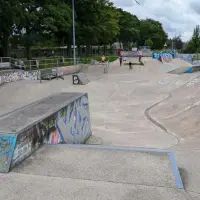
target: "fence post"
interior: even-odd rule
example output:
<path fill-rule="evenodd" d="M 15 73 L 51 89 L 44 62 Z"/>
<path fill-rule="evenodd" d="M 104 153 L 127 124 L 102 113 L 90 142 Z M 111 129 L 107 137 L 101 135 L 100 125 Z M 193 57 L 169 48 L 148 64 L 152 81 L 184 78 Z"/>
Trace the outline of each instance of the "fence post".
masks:
<path fill-rule="evenodd" d="M 38 70 L 39 68 L 39 60 L 36 60 L 36 66 Z"/>
<path fill-rule="evenodd" d="M 29 61 L 30 71 L 32 71 L 32 64 L 30 59 Z"/>

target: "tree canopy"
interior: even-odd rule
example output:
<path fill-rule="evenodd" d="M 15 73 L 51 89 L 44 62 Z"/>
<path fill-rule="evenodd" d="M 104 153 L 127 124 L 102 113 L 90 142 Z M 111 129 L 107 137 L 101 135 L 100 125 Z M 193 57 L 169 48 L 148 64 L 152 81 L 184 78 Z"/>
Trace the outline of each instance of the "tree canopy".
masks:
<path fill-rule="evenodd" d="M 200 50 L 200 27 L 198 24 L 194 29 L 192 37 L 189 41 L 185 50 L 185 52 L 196 53 L 198 53 Z"/>
<path fill-rule="evenodd" d="M 0 43 L 2 51 L 1 54 L 4 56 L 8 56 L 8 50 L 10 45 L 16 46 L 19 45 L 25 47 L 27 51 L 27 57 L 31 58 L 30 50 L 32 46 L 50 41 L 55 45 L 72 45 L 72 1 L 70 0 L 0 0 L 1 4 L 0 11 Z M 75 0 L 75 15 L 76 37 L 76 45 L 86 45 L 87 48 L 91 45 L 105 45 L 112 44 L 117 41 L 125 45 L 129 46 L 134 43 L 141 46 L 148 45 L 155 49 L 162 49 L 167 39 L 167 35 L 164 30 L 161 23 L 152 19 L 140 20 L 134 15 L 121 9 L 115 7 L 111 1 L 107 0 Z"/>

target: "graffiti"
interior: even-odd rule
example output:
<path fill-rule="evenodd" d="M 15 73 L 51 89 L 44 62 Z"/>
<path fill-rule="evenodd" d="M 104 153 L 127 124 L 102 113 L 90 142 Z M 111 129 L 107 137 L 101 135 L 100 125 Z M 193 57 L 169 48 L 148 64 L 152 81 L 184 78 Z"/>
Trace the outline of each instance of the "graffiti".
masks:
<path fill-rule="evenodd" d="M 91 128 L 89 111 L 89 107 L 88 98 L 86 94 L 75 101 L 66 106 L 62 109 L 56 113 L 48 117 L 44 120 L 39 122 L 31 127 L 25 130 L 18 135 L 14 152 L 12 160 L 11 167 L 13 167 L 29 156 L 38 149 L 41 145 L 46 144 L 57 144 L 64 143 L 77 144 L 84 143 L 88 139 L 91 134 Z"/>
<path fill-rule="evenodd" d="M 36 70 L 35 72 L 17 71 L 10 71 L 6 72 L 2 72 L 0 75 L 1 79 L 2 79 L 1 84 L 6 83 L 13 82 L 21 80 L 37 80 L 37 74 Z"/>
<path fill-rule="evenodd" d="M 26 72 L 28 71 L 18 70 L 14 71 L 10 70 L 11 71 L 7 70 L 8 71 L 1 72 L 0 75 L 0 85 L 6 83 L 8 83 L 23 80 L 37 80 L 38 78 L 38 71 Z M 61 75 L 65 75 L 75 73 L 80 71 L 80 66 L 75 66 L 77 67 L 60 67 L 58 70 L 58 74 Z"/>
<path fill-rule="evenodd" d="M 8 172 L 9 170 L 10 163 L 12 158 L 13 149 L 14 149 L 15 138 L 10 137 L 0 136 L 0 172 Z"/>
<path fill-rule="evenodd" d="M 156 59 L 157 59 L 164 63 L 168 63 L 172 61 L 173 57 L 172 53 L 153 53 L 153 58 Z"/>
<path fill-rule="evenodd" d="M 13 156 L 11 165 L 12 167 L 15 165 L 19 163 L 34 152 L 35 151 L 42 145 L 48 142 L 47 141 L 48 130 L 45 125 L 41 122 L 39 122 L 39 123 L 24 131 L 18 135 L 16 145 Z"/>
<path fill-rule="evenodd" d="M 188 82 L 186 86 L 187 87 L 194 86 L 192 85 L 199 84 L 200 82 L 200 77 L 198 77 Z"/>
<path fill-rule="evenodd" d="M 83 143 L 91 134 L 91 128 L 89 111 L 89 107 L 88 100 L 87 96 L 84 96 L 69 105 L 58 113 L 58 118 L 56 122 L 56 126 L 60 134 L 64 139 L 66 143 Z"/>
<path fill-rule="evenodd" d="M 166 78 L 165 78 L 161 80 L 157 83 L 162 84 L 168 84 L 169 82 L 170 81 Z"/>
<path fill-rule="evenodd" d="M 194 56 L 191 54 L 177 54 L 176 57 L 184 60 L 187 62 L 191 63 L 192 64 L 194 60 Z"/>

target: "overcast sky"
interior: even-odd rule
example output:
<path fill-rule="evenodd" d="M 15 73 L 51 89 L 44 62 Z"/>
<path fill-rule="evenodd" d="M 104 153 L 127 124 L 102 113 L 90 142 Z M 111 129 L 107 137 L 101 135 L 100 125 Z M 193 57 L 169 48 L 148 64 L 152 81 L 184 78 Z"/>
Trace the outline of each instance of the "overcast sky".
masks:
<path fill-rule="evenodd" d="M 196 25 L 200 25 L 200 0 L 136 0 L 141 3 L 139 5 L 133 0 L 112 0 L 116 6 L 121 8 L 131 13 L 136 15 L 140 19 L 151 18 L 162 22 L 165 31 L 168 33 L 169 37 L 173 37 L 177 35 L 181 34 L 183 40 L 186 41 L 190 39 L 192 35 L 194 29 Z"/>

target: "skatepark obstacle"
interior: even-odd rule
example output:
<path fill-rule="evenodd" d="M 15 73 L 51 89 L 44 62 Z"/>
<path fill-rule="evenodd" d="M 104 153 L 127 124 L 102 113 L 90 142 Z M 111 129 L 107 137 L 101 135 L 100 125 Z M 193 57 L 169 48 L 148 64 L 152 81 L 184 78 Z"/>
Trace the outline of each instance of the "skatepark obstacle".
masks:
<path fill-rule="evenodd" d="M 86 77 L 84 73 L 77 73 L 79 74 L 72 75 L 73 86 L 74 85 L 85 85 L 89 83 L 90 82 Z"/>
<path fill-rule="evenodd" d="M 0 116 L 0 172 L 6 173 L 33 153 L 44 144 L 58 144 L 62 143 L 75 144 L 84 144 L 92 134 L 91 129 L 88 96 L 86 93 L 59 93 L 43 99 L 4 115 Z"/>
<path fill-rule="evenodd" d="M 41 84 L 42 80 L 52 80 L 50 79 L 57 78 L 55 79 L 61 78 L 63 81 L 64 79 L 63 73 L 60 73 L 59 75 L 58 68 L 46 68 L 48 69 L 44 69 L 40 70 L 40 74 L 39 72 L 40 78 L 39 77 L 40 81 Z"/>

